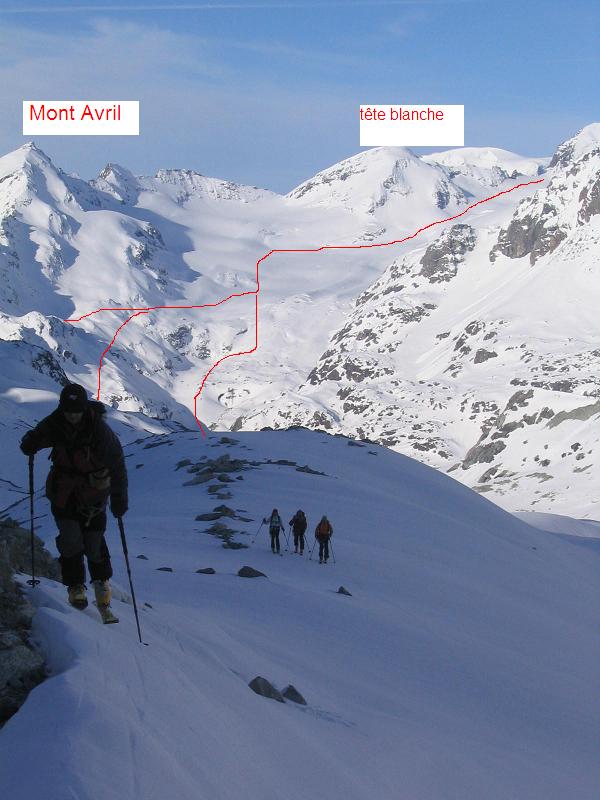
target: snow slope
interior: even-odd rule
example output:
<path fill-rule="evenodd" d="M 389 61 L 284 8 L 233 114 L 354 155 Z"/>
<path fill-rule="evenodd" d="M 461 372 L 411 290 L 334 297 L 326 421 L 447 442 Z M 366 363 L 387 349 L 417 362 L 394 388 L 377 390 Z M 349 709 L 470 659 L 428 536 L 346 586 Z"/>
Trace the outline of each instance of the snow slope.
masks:
<path fill-rule="evenodd" d="M 115 602 L 121 625 L 102 628 L 93 609 L 80 613 L 65 605 L 63 588 L 46 581 L 29 595 L 38 606 L 34 635 L 49 655 L 53 677 L 34 690 L 20 712 L 0 731 L 0 773 L 4 795 L 14 798 L 145 800 L 301 799 L 322 796 L 335 800 L 462 800 L 466 799 L 595 800 L 600 779 L 597 751 L 599 711 L 597 609 L 600 557 L 597 542 L 555 535 L 531 528 L 441 473 L 381 447 L 307 431 L 241 433 L 228 440 L 211 433 L 205 442 L 191 430 L 142 438 L 126 447 L 133 497 L 126 523 L 145 646 L 139 646 L 130 602 Z M 286 521 L 300 505 L 306 510 L 311 529 L 324 511 L 333 522 L 336 563 L 323 566 L 295 555 L 271 556 L 263 528 L 252 545 L 261 519 L 276 505 Z M 221 540 L 204 532 L 211 523 L 194 520 L 223 502 L 242 519 L 225 518 L 243 549 L 223 548 Z M 260 674 L 280 688 L 291 682 L 307 698 L 306 708 L 255 696 L 246 684 Z M 228 481 L 183 484 L 201 478 L 203 464 L 229 455 Z M 113 523 L 109 536 L 122 598 L 128 601 L 127 580 Z M 43 501 L 38 500 L 39 532 L 51 543 L 54 533 Z M 268 578 L 241 579 L 235 573 L 245 563 L 264 571 Z M 196 574 L 197 568 L 215 567 L 216 575 Z M 342 583 L 353 594 L 349 598 L 335 593 Z M 15 461 L 15 481 L 24 467 Z"/>
<path fill-rule="evenodd" d="M 537 512 L 521 512 L 514 515 L 528 524 L 545 531 L 572 536 L 597 539 L 600 538 L 600 522 L 594 520 L 584 519 L 575 519 L 555 514 L 548 514 Z"/>

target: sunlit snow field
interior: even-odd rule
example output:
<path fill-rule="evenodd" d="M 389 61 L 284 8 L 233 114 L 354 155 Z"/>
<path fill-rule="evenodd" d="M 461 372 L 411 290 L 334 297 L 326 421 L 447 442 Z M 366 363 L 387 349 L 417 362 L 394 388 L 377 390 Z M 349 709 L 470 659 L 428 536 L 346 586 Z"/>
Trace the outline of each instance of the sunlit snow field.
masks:
<path fill-rule="evenodd" d="M 460 799 L 594 800 L 600 783 L 597 609 L 600 569 L 598 541 L 539 531 L 512 517 L 453 480 L 400 455 L 366 443 L 355 447 L 345 438 L 301 431 L 235 434 L 233 444 L 220 443 L 220 435 L 182 432 L 142 439 L 126 448 L 131 484 L 131 509 L 125 519 L 145 647 L 138 643 L 131 602 L 126 573 L 114 520 L 108 534 L 114 562 L 118 626 L 102 627 L 93 606 L 82 614 L 66 605 L 64 588 L 47 580 L 28 594 L 37 607 L 33 635 L 48 654 L 52 673 L 0 733 L 0 771 L 5 797 L 151 800 L 300 799 L 323 796 L 335 800 L 447 800 Z M 326 565 L 283 551 L 283 558 L 271 555 L 264 526 L 252 544 L 261 520 L 276 506 L 286 522 L 300 506 L 308 513 L 310 538 L 320 515 L 326 512 L 334 525 L 334 562 Z M 221 487 L 233 497 L 219 500 L 202 484 L 184 487 L 192 465 L 224 455 L 250 462 Z M 225 519 L 246 549 L 226 549 L 195 516 L 223 503 L 250 522 Z M 307 707 L 260 698 L 246 684 L 260 674 L 281 690 L 290 682 L 305 696 Z M 52 547 L 54 529 L 39 498 L 39 532 Z M 265 572 L 267 577 L 247 579 L 236 576 L 243 564 Z M 325 475 L 299 472 L 294 465 L 264 462 L 287 460 Z M 215 575 L 195 573 L 211 565 Z M 353 596 L 336 594 L 342 584 Z"/>

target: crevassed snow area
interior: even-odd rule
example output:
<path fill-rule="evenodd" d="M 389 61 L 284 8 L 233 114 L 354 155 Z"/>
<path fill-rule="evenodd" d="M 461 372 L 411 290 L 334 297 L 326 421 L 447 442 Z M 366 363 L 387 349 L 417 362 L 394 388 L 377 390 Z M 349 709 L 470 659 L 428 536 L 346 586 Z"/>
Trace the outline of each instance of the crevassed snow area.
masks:
<path fill-rule="evenodd" d="M 1 795 L 11 798 L 145 800 L 303 800 L 314 797 L 335 800 L 594 800 L 600 785 L 597 609 L 600 569 L 598 545 L 531 528 L 444 475 L 383 448 L 307 431 L 237 433 L 233 444 L 187 432 L 150 437 L 127 447 L 132 507 L 125 520 L 145 646 L 138 644 L 131 604 L 114 600 L 120 625 L 101 627 L 94 608 L 79 613 L 66 605 L 63 588 L 46 580 L 29 594 L 38 607 L 33 632 L 48 654 L 53 673 L 0 732 Z M 300 506 L 308 513 L 310 537 L 319 516 L 326 512 L 333 522 L 335 562 L 325 565 L 285 552 L 282 558 L 271 555 L 264 527 L 250 549 L 226 549 L 195 516 L 224 503 L 249 522 L 225 518 L 239 542 L 250 545 L 262 518 L 277 506 L 286 522 Z M 250 462 L 221 483 L 221 499 L 207 489 L 220 481 L 182 486 L 199 474 L 188 470 L 203 459 L 225 455 Z M 254 694 L 246 684 L 259 674 L 281 689 L 291 682 L 306 698 L 308 705 L 281 704 Z M 127 579 L 113 522 L 109 532 L 119 596 L 128 597 Z M 266 578 L 242 579 L 235 573 L 246 563 L 268 574 Z M 41 532 L 51 542 L 52 525 L 44 521 Z M 214 566 L 215 575 L 196 574 L 195 569 Z M 349 597 L 335 593 L 342 584 L 353 594 Z M 303 465 L 326 475 L 297 471 Z"/>

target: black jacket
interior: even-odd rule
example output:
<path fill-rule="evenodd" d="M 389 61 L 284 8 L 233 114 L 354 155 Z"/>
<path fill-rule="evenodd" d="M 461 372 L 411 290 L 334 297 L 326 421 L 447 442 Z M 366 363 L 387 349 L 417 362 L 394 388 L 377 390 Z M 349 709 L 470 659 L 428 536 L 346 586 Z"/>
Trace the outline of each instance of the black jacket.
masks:
<path fill-rule="evenodd" d="M 289 523 L 293 527 L 293 531 L 295 535 L 300 535 L 304 534 L 307 528 L 307 520 L 305 515 L 296 513 Z"/>
<path fill-rule="evenodd" d="M 45 448 L 51 448 L 52 467 L 47 484 L 47 493 L 53 504 L 59 508 L 64 508 L 76 500 L 81 505 L 96 505 L 102 502 L 110 495 L 112 504 L 117 499 L 123 507 L 127 507 L 128 481 L 123 452 L 119 439 L 104 420 L 104 405 L 91 400 L 80 425 L 75 427 L 68 424 L 59 408 L 45 418 L 22 438 L 21 447 L 26 454 L 32 455 Z M 101 489 L 95 488 L 94 478 L 107 472 L 110 477 L 110 487 Z"/>

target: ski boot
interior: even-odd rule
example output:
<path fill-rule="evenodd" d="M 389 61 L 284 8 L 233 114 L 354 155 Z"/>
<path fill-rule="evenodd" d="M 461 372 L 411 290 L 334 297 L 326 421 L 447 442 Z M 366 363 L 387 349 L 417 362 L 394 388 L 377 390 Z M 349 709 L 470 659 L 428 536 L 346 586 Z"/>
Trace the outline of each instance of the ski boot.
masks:
<path fill-rule="evenodd" d="M 88 606 L 88 602 L 86 594 L 86 587 L 82 583 L 68 587 L 68 602 L 75 608 L 82 610 Z"/>
<path fill-rule="evenodd" d="M 93 582 L 96 600 L 96 605 L 102 618 L 102 622 L 105 624 L 117 623 L 119 620 L 113 613 L 110 607 L 111 595 L 110 585 L 108 580 L 97 580 Z"/>

